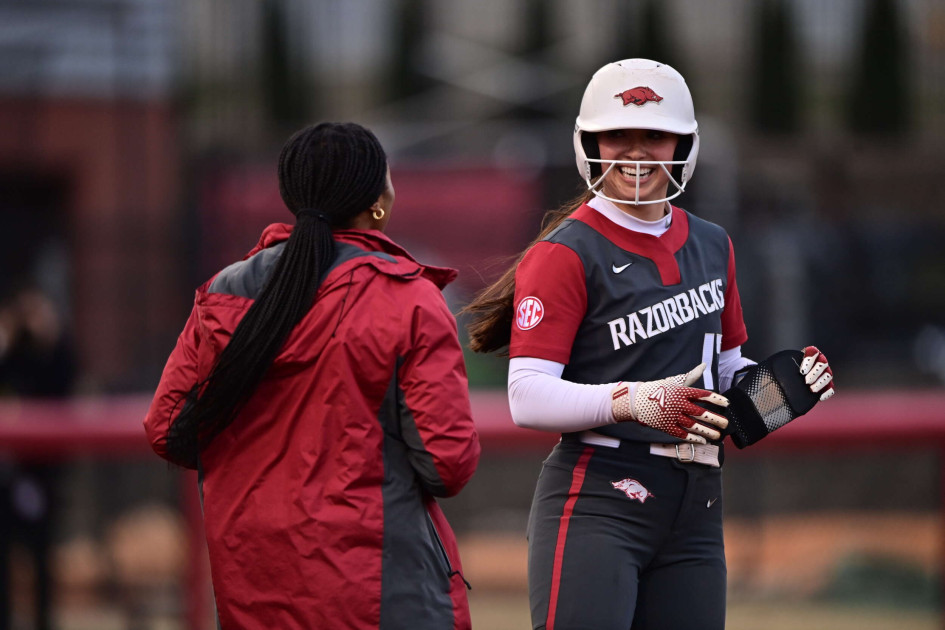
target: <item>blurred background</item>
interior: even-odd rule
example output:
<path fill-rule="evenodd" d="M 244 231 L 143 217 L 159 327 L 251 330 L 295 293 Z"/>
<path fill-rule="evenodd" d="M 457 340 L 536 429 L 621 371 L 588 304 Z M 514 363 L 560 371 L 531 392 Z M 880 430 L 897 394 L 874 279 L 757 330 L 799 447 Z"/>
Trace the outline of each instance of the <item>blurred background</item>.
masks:
<path fill-rule="evenodd" d="M 642 55 L 671 64 L 688 78 L 702 137 L 698 168 L 679 206 L 726 227 L 734 241 L 749 340 L 742 351 L 757 360 L 783 348 L 815 343 L 829 356 L 838 380 L 838 397 L 816 417 L 829 424 L 832 408 L 849 422 L 878 412 L 871 396 L 882 396 L 885 422 L 912 437 L 890 443 L 879 430 L 852 447 L 799 440 L 754 454 L 731 453 L 725 468 L 731 628 L 940 628 L 945 529 L 942 518 L 945 373 L 945 5 L 939 0 L 137 0 L 0 0 L 0 629 L 201 629 L 214 627 L 193 479 L 150 455 L 140 424 L 161 370 L 189 311 L 195 286 L 252 248 L 265 224 L 292 219 L 279 200 L 275 174 L 278 151 L 293 130 L 321 120 L 353 120 L 374 129 L 389 153 L 397 199 L 388 233 L 424 262 L 459 268 L 461 278 L 446 291 L 452 311 L 457 312 L 536 235 L 542 214 L 579 194 L 571 134 L 584 88 L 594 70 L 611 61 Z M 460 539 L 476 628 L 529 628 L 525 575 L 524 524 L 540 464 L 555 438 L 512 427 L 504 401 L 506 359 L 468 355 L 470 382 L 485 449 L 479 471 L 464 493 L 443 503 Z"/>

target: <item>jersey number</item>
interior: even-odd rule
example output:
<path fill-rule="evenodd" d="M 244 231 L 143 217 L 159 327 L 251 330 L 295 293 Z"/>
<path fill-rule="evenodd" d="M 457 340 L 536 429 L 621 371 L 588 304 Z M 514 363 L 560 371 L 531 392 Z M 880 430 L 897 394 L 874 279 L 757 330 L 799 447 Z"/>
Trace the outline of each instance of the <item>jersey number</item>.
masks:
<path fill-rule="evenodd" d="M 704 385 L 704 389 L 710 390 L 714 390 L 716 386 L 715 380 L 715 376 L 717 368 L 717 358 L 720 352 L 721 346 L 722 335 L 717 333 L 706 333 L 704 337 L 702 356 L 702 360 L 707 366 L 703 374 Z"/>

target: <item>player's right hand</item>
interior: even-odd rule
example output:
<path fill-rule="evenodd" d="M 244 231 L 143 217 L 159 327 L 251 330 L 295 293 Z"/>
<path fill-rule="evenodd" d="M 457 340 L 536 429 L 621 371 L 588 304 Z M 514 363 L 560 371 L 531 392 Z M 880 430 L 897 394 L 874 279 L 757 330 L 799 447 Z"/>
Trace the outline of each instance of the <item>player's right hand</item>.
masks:
<path fill-rule="evenodd" d="M 703 362 L 689 372 L 655 381 L 633 383 L 619 382 L 612 391 L 612 407 L 614 418 L 618 421 L 635 421 L 691 443 L 705 444 L 707 439 L 718 440 L 722 435 L 714 427 L 724 430 L 729 422 L 725 417 L 710 411 L 692 402 L 698 400 L 724 407 L 728 406 L 728 400 L 722 395 L 701 389 L 689 387 L 699 379 L 706 367 Z"/>

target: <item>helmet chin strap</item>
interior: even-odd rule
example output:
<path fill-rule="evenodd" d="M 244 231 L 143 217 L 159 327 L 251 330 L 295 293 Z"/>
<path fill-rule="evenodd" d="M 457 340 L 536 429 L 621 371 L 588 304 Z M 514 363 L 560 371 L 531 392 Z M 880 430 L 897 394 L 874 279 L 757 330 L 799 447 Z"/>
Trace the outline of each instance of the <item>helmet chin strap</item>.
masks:
<path fill-rule="evenodd" d="M 589 190 L 596 196 L 616 204 L 633 205 L 648 205 L 666 202 L 676 198 L 684 192 L 686 186 L 679 183 L 672 175 L 666 165 L 685 164 L 687 162 L 659 162 L 589 159 L 585 161 L 603 164 L 608 162 L 609 166 L 594 183 L 589 178 L 585 178 Z M 656 164 L 666 173 L 670 183 L 676 188 L 676 192 L 663 198 L 655 200 L 639 200 L 640 188 L 639 184 L 641 164 Z M 619 164 L 628 164 L 637 166 L 636 177 L 635 196 L 634 200 L 618 199 L 606 196 L 601 190 L 606 176 Z"/>

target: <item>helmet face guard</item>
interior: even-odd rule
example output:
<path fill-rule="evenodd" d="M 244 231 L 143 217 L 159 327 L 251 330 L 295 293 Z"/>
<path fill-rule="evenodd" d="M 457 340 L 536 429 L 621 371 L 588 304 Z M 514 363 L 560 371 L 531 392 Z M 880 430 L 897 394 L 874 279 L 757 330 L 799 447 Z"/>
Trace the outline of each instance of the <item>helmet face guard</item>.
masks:
<path fill-rule="evenodd" d="M 672 173 L 676 166 L 685 166 L 688 161 L 642 161 L 608 160 L 584 158 L 588 164 L 594 164 L 607 165 L 600 176 L 596 180 L 586 179 L 588 187 L 595 195 L 614 203 L 641 205 L 660 203 L 674 199 L 683 193 L 685 189 L 685 183 L 677 180 Z M 636 195 L 633 200 L 616 199 L 606 196 L 601 189 L 606 176 L 616 167 L 624 165 L 635 166 L 637 171 L 635 189 Z M 654 200 L 640 200 L 639 196 L 640 190 L 639 183 L 641 166 L 654 166 L 662 169 L 667 176 L 673 189 L 668 191 L 665 197 Z"/>
<path fill-rule="evenodd" d="M 595 73 L 586 89 L 576 123 L 573 137 L 577 167 L 589 190 L 598 196 L 615 203 L 639 205 L 661 203 L 678 197 L 685 189 L 694 169 L 699 147 L 698 127 L 695 119 L 691 96 L 683 77 L 670 66 L 646 59 L 629 59 L 606 65 Z M 595 133 L 613 129 L 652 129 L 671 133 L 681 136 L 673 161 L 633 161 L 601 160 Z M 618 165 L 652 166 L 661 168 L 667 175 L 672 188 L 662 199 L 640 201 L 639 196 L 639 168 L 637 177 L 636 198 L 632 200 L 609 198 L 601 190 L 604 178 Z"/>

